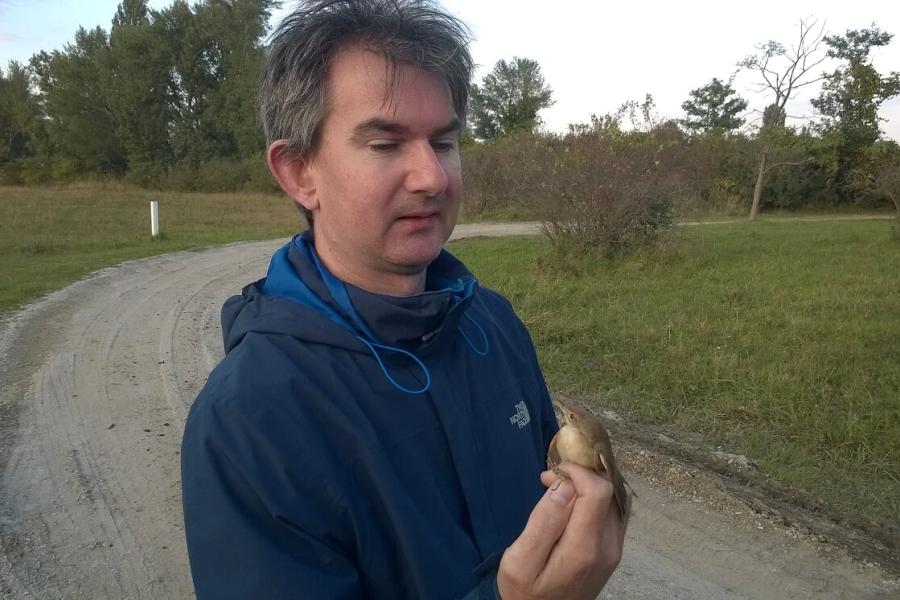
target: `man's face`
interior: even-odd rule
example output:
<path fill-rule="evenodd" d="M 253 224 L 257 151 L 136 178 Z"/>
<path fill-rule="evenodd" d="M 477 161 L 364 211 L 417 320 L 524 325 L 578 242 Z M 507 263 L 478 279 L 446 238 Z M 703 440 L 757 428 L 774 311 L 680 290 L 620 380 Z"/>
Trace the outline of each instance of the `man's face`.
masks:
<path fill-rule="evenodd" d="M 400 295 L 416 291 L 398 283 L 420 278 L 428 264 L 437 256 L 455 226 L 460 203 L 461 175 L 458 142 L 460 124 L 454 110 L 449 89 L 442 77 L 405 65 L 399 66 L 393 82 L 384 57 L 360 48 L 352 48 L 339 52 L 329 70 L 327 85 L 328 104 L 319 147 L 307 168 L 314 188 L 311 207 L 314 217 L 315 245 L 324 262 L 337 276 L 371 291 Z"/>

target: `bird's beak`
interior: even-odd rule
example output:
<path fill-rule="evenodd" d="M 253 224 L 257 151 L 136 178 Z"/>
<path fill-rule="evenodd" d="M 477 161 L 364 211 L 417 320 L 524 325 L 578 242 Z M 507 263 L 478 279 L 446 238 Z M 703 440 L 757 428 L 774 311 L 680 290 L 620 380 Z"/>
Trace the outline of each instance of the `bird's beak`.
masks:
<path fill-rule="evenodd" d="M 567 411 L 565 406 L 562 402 L 555 398 L 551 398 L 552 402 L 554 406 L 562 415 L 564 421 L 568 423 Z"/>

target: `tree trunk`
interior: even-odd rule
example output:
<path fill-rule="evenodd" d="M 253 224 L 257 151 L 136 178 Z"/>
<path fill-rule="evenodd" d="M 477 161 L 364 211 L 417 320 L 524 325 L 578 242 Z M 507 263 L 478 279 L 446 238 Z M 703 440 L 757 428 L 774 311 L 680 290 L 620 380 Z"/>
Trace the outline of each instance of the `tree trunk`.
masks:
<path fill-rule="evenodd" d="M 892 192 L 888 192 L 889 199 L 891 200 L 894 205 L 895 209 L 895 224 L 894 233 L 895 239 L 900 240 L 900 197 Z"/>
<path fill-rule="evenodd" d="M 758 213 L 762 191 L 764 184 L 769 150 L 766 146 L 762 152 L 760 160 L 757 179 L 754 190 L 753 200 L 749 217 L 749 220 L 755 220 Z"/>

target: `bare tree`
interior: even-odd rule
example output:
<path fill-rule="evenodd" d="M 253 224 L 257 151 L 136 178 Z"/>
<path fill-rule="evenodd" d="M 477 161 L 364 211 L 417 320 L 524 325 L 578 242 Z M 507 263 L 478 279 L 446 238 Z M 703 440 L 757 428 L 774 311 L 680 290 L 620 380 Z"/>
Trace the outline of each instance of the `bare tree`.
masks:
<path fill-rule="evenodd" d="M 761 149 L 757 178 L 749 219 L 756 219 L 767 172 L 776 167 L 794 163 L 769 163 L 770 154 L 780 134 L 784 133 L 787 104 L 801 88 L 822 80 L 821 76 L 812 78 L 812 71 L 827 58 L 822 51 L 824 24 L 818 28 L 816 19 L 808 18 L 799 21 L 799 38 L 796 43 L 788 48 L 778 42 L 771 40 L 757 46 L 757 54 L 749 56 L 738 63 L 739 67 L 758 72 L 762 80 L 757 86 L 759 91 L 775 96 L 766 108 L 759 134 Z"/>

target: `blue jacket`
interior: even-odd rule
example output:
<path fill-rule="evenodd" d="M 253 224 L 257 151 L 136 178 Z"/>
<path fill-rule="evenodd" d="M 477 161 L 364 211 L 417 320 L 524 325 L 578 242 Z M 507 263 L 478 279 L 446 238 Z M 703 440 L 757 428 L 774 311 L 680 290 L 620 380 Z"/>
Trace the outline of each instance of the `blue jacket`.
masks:
<path fill-rule="evenodd" d="M 225 303 L 222 317 L 226 356 L 213 371 L 187 417 L 182 450 L 182 488 L 187 546 L 198 599 L 254 598 L 494 598 L 496 571 L 502 552 L 520 534 L 543 489 L 538 476 L 544 468 L 547 447 L 557 425 L 529 335 L 504 297 L 478 286 L 469 271 L 445 250 L 429 267 L 425 293 L 403 298 L 369 293 L 337 280 L 320 264 L 308 239 L 299 235 L 274 256 L 267 276 Z"/>

